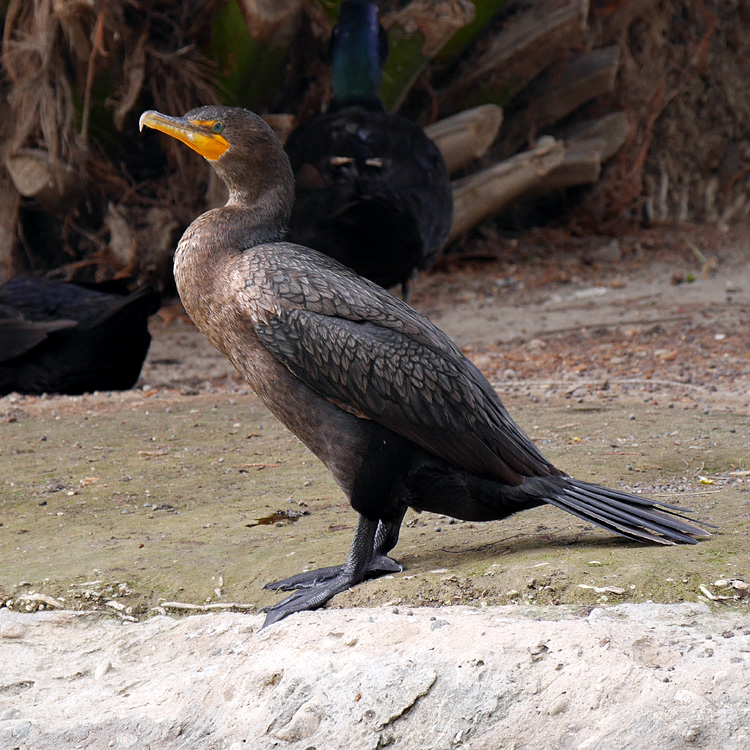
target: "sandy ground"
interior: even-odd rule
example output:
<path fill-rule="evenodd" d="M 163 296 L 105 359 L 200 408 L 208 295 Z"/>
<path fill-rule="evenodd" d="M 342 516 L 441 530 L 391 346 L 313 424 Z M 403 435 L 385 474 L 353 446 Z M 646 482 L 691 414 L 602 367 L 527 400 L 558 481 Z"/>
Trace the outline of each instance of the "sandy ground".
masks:
<path fill-rule="evenodd" d="M 264 581 L 343 558 L 355 522 L 334 484 L 312 456 L 274 421 L 224 362 L 172 305 L 154 320 L 152 348 L 136 391 L 71 398 L 10 396 L 0 400 L 0 665 L 0 712 L 0 736 L 7 747 L 371 747 L 570 748 L 707 747 L 745 747 L 750 653 L 742 623 L 747 622 L 750 507 L 750 250 L 746 229 L 690 228 L 678 231 L 655 230 L 617 239 L 579 240 L 547 231 L 512 240 L 494 237 L 420 279 L 412 303 L 450 334 L 489 377 L 514 415 L 551 458 L 572 474 L 674 500 L 722 529 L 705 543 L 666 550 L 630 545 L 549 509 L 538 509 L 498 524 L 463 524 L 432 516 L 409 516 L 397 552 L 407 570 L 340 595 L 324 610 L 258 633 L 260 617 L 223 610 L 254 611 L 278 598 L 260 589 Z M 450 696 L 433 685 L 459 684 L 472 658 L 492 667 L 494 695 L 514 698 L 486 705 L 466 686 L 457 721 Z M 533 674 L 548 633 L 575 669 L 566 683 L 554 663 L 541 679 Z M 381 695 L 399 695 L 386 718 L 369 705 L 368 678 Z M 507 663 L 472 650 L 483 628 Z M 336 674 L 351 693 L 343 711 L 332 684 L 314 676 Z M 442 659 L 434 662 L 438 619 L 456 626 L 440 630 Z M 251 671 L 256 660 L 278 662 L 278 672 Z M 384 665 L 378 675 L 353 670 L 361 662 Z M 591 641 L 599 619 L 606 621 L 608 633 Z M 669 609 L 682 601 L 699 610 Z M 210 614 L 173 619 L 197 609 Z M 388 619 L 387 632 L 371 625 Z M 536 716 L 532 732 L 523 717 Z"/>
<path fill-rule="evenodd" d="M 644 231 L 635 236 L 578 238 L 548 230 L 527 234 L 521 240 L 492 237 L 465 254 L 452 255 L 418 281 L 411 303 L 451 336 L 501 390 L 518 384 L 541 389 L 575 381 L 578 396 L 586 388 L 606 383 L 623 391 L 662 389 L 666 393 L 717 402 L 725 396 L 727 407 L 750 409 L 750 369 L 748 363 L 750 304 L 750 230 L 745 226 L 732 228 L 698 227 Z M 194 329 L 171 325 L 158 331 L 141 380 L 151 386 L 202 389 L 241 382 L 229 365 L 207 345 Z"/>

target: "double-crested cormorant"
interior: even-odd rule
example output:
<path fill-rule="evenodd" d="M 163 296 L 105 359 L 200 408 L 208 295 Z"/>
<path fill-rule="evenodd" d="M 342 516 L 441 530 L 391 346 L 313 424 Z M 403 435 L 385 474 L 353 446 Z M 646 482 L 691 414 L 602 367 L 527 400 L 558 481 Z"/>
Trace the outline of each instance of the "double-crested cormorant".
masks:
<path fill-rule="evenodd" d="M 344 565 L 308 572 L 266 586 L 296 592 L 268 610 L 266 625 L 296 611 L 313 609 L 367 577 L 400 570 L 401 565 L 387 556 L 398 540 L 401 521 L 408 507 L 473 521 L 496 520 L 546 502 L 626 537 L 660 543 L 691 543 L 708 533 L 684 521 L 674 507 L 570 478 L 550 463 L 511 418 L 491 385 L 445 334 L 402 301 L 322 253 L 283 240 L 284 227 L 293 206 L 293 173 L 279 141 L 260 117 L 244 110 L 209 106 L 174 119 L 149 110 L 139 122 L 181 140 L 208 159 L 229 190 L 228 204 L 199 216 L 185 232 L 177 248 L 174 265 L 176 284 L 187 312 L 210 341 L 234 364 L 269 409 L 323 461 L 359 515 L 352 548 Z"/>
<path fill-rule="evenodd" d="M 401 284 L 405 298 L 408 294 L 408 284 L 418 271 L 431 267 L 447 238 L 453 220 L 452 185 L 441 153 L 420 127 L 406 118 L 386 113 L 378 95 L 382 66 L 387 53 L 387 37 L 379 23 L 376 3 L 359 0 L 347 0 L 341 5 L 339 20 L 331 42 L 333 98 L 327 113 L 304 122 L 290 135 L 285 146 L 296 178 L 296 200 L 290 224 L 291 240 L 323 252 L 386 288 Z"/>
<path fill-rule="evenodd" d="M 0 394 L 16 391 L 33 394 L 44 393 L 78 394 L 96 390 L 123 390 L 131 388 L 137 380 L 150 345 L 148 317 L 159 308 L 159 295 L 146 285 L 131 293 L 121 294 L 71 283 L 33 278 L 16 277 L 0 288 Z"/>

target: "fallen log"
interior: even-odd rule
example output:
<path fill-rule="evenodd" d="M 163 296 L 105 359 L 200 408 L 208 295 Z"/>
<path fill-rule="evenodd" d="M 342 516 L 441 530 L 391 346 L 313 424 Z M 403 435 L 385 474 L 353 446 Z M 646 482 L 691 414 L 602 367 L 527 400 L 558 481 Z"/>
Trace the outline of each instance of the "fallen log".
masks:
<path fill-rule="evenodd" d="M 450 112 L 481 103 L 505 104 L 546 68 L 558 60 L 562 49 L 580 40 L 586 27 L 589 0 L 539 0 L 526 10 L 510 17 L 504 28 L 496 34 L 489 45 L 478 57 L 465 66 L 465 72 L 458 75 L 442 94 L 442 106 Z"/>
<path fill-rule="evenodd" d="M 619 47 L 614 45 L 583 54 L 563 66 L 554 66 L 533 82 L 514 105 L 515 113 L 506 120 L 501 138 L 502 156 L 515 153 L 545 128 L 560 121 L 587 102 L 613 91 L 619 60 Z"/>
<path fill-rule="evenodd" d="M 553 169 L 562 163 L 565 153 L 563 142 L 547 136 L 540 139 L 536 147 L 494 165 L 487 169 L 457 181 L 453 182 L 454 218 L 447 244 L 451 242 L 487 217 L 496 213 L 544 179 Z"/>
<path fill-rule="evenodd" d="M 562 189 L 588 184 L 592 184 L 599 179 L 602 164 L 601 153 L 605 142 L 600 139 L 593 139 L 570 145 L 566 144 L 565 156 L 562 162 L 545 177 L 520 197 L 525 200 L 541 196 Z"/>
<path fill-rule="evenodd" d="M 594 183 L 599 179 L 602 164 L 614 155 L 623 145 L 630 130 L 630 122 L 625 112 L 616 112 L 600 118 L 579 124 L 571 135 L 565 139 L 565 156 L 561 163 L 546 176 L 522 195 L 522 199 L 532 199 L 562 189 Z"/>
<path fill-rule="evenodd" d="M 630 133 L 631 127 L 630 119 L 624 111 L 617 111 L 593 120 L 588 120 L 577 124 L 569 130 L 564 139 L 566 144 L 573 144 L 597 138 L 602 139 L 604 143 L 602 150 L 602 162 L 610 159 L 622 146 Z"/>
<path fill-rule="evenodd" d="M 34 199 L 44 210 L 53 213 L 64 208 L 70 200 L 80 192 L 80 177 L 74 173 L 72 168 L 53 158 L 46 149 L 23 149 L 6 157 L 5 166 L 16 189 L 22 196 Z"/>
<path fill-rule="evenodd" d="M 502 109 L 495 105 L 482 105 L 446 118 L 426 127 L 425 132 L 436 143 L 444 158 L 450 174 L 485 154 L 494 141 L 502 122 L 503 114 Z"/>

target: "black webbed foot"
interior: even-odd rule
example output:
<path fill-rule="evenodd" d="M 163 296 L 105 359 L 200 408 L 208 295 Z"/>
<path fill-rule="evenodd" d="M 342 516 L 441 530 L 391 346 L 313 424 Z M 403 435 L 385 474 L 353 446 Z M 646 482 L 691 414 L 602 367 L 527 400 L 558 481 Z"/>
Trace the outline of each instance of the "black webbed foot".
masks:
<path fill-rule="evenodd" d="M 316 609 L 322 606 L 337 594 L 349 589 L 362 581 L 364 576 L 341 572 L 344 566 L 340 566 L 338 574 L 331 578 L 298 590 L 277 604 L 262 609 L 266 614 L 264 628 L 282 619 L 290 614 L 297 612 Z"/>
<path fill-rule="evenodd" d="M 266 590 L 280 590 L 287 591 L 311 588 L 331 580 L 337 576 L 341 570 L 342 566 L 332 566 L 303 572 L 287 578 L 267 583 L 262 587 Z"/>
<path fill-rule="evenodd" d="M 387 523 L 372 521 L 360 516 L 350 552 L 344 565 L 328 567 L 306 572 L 278 581 L 267 584 L 264 588 L 274 590 L 297 590 L 293 594 L 280 602 L 264 609 L 267 615 L 263 628 L 295 612 L 315 609 L 322 606 L 334 596 L 356 585 L 366 579 L 400 571 L 404 568 L 399 562 L 387 556 L 398 540 L 401 518 L 397 522 Z"/>
<path fill-rule="evenodd" d="M 263 588 L 267 590 L 279 590 L 288 591 L 312 588 L 336 578 L 341 571 L 343 566 L 332 566 L 304 572 L 287 578 L 265 584 Z M 383 554 L 373 554 L 373 559 L 365 571 L 364 580 L 377 578 L 386 574 L 399 572 L 403 571 L 403 564 Z"/>

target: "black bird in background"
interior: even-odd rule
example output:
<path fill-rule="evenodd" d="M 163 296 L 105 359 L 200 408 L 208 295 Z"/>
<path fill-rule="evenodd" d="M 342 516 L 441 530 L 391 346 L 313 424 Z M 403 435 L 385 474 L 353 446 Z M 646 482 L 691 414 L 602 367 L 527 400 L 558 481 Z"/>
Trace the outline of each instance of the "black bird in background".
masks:
<path fill-rule="evenodd" d="M 492 386 L 441 330 L 393 295 L 320 252 L 282 240 L 293 201 L 293 173 L 279 141 L 261 118 L 245 110 L 211 106 L 196 109 L 177 119 L 151 111 L 142 114 L 140 124 L 174 136 L 207 158 L 230 192 L 227 205 L 202 214 L 188 228 L 177 246 L 174 269 L 177 288 L 186 310 L 201 331 L 230 360 L 269 409 L 327 466 L 359 516 L 351 551 L 343 565 L 306 572 L 267 587 L 297 591 L 268 610 L 266 625 L 295 612 L 320 607 L 330 598 L 369 577 L 402 569 L 388 554 L 396 544 L 407 507 L 473 521 L 490 521 L 546 502 L 630 539 L 668 544 L 693 542 L 708 533 L 686 522 L 673 506 L 571 478 L 550 463 L 510 417 Z"/>
<path fill-rule="evenodd" d="M 379 23 L 376 3 L 359 0 L 347 0 L 341 5 L 339 20 L 331 41 L 333 97 L 327 113 L 305 122 L 290 134 L 285 147 L 296 179 L 296 201 L 290 224 L 292 241 L 310 246 L 332 257 L 385 288 L 400 284 L 406 299 L 410 280 L 433 264 L 447 238 L 452 222 L 453 206 L 450 179 L 441 153 L 420 127 L 406 118 L 386 113 L 378 95 L 382 66 L 387 54 L 387 36 Z"/>
<path fill-rule="evenodd" d="M 74 395 L 97 390 L 123 390 L 131 388 L 137 380 L 150 345 L 148 317 L 159 308 L 159 295 L 146 285 L 129 294 L 110 291 L 116 283 L 89 286 L 43 279 L 16 277 L 0 288 L 0 395 L 15 391 L 32 394 L 57 393 Z"/>

